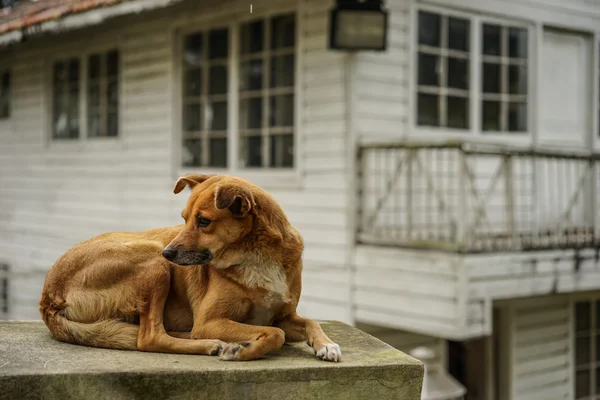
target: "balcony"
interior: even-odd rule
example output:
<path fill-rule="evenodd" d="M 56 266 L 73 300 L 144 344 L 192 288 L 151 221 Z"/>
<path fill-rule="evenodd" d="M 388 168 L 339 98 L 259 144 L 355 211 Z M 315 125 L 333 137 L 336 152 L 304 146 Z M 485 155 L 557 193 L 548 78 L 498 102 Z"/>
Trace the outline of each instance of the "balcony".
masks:
<path fill-rule="evenodd" d="M 600 155 L 555 151 L 527 150 L 461 142 L 443 144 L 405 142 L 399 143 L 361 145 L 359 149 L 359 191 L 357 237 L 359 244 L 383 245 L 417 249 L 434 249 L 462 253 L 487 253 L 494 252 L 597 248 L 600 243 L 600 233 L 598 229 L 598 163 Z"/>

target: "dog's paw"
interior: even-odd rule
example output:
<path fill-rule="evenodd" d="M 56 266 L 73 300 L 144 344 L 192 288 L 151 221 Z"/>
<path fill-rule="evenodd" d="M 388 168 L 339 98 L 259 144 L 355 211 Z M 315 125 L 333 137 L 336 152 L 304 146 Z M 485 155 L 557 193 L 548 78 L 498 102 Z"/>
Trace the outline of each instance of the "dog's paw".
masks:
<path fill-rule="evenodd" d="M 207 354 L 211 356 L 216 356 L 220 355 L 223 350 L 223 348 L 229 345 L 228 343 L 218 340 L 214 340 L 210 346 L 208 350 Z"/>
<path fill-rule="evenodd" d="M 222 344 L 219 354 L 220 359 L 226 361 L 239 360 L 239 352 L 241 347 L 239 344 L 235 343 L 225 343 L 223 346 Z"/>
<path fill-rule="evenodd" d="M 334 343 L 326 344 L 318 350 L 315 351 L 316 357 L 320 359 L 325 361 L 340 362 L 341 360 L 341 351 L 340 346 Z"/>

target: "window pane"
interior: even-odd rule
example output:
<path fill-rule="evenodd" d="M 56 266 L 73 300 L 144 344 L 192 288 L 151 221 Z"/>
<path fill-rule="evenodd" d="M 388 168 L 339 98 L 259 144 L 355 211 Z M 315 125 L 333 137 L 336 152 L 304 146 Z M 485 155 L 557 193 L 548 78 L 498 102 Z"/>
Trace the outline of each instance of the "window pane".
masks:
<path fill-rule="evenodd" d="M 101 56 L 98 54 L 93 54 L 95 55 L 91 55 L 88 59 L 88 77 L 91 79 L 96 79 L 100 78 L 101 70 Z"/>
<path fill-rule="evenodd" d="M 586 397 L 590 395 L 590 373 L 589 369 L 584 371 L 578 371 L 576 374 L 576 398 Z"/>
<path fill-rule="evenodd" d="M 209 94 L 213 95 L 216 94 L 223 94 L 227 93 L 228 81 L 227 66 L 215 66 L 210 68 L 209 77 Z"/>
<path fill-rule="evenodd" d="M 8 118 L 10 115 L 10 72 L 6 72 L 2 74 L 2 79 L 0 85 L 0 118 Z"/>
<path fill-rule="evenodd" d="M 262 166 L 262 136 L 252 136 L 243 138 L 244 152 L 243 165 L 250 167 L 258 167 Z"/>
<path fill-rule="evenodd" d="M 118 113 L 116 112 L 109 112 L 107 116 L 107 136 L 111 136 L 113 137 L 118 136 Z"/>
<path fill-rule="evenodd" d="M 188 63 L 192 65 L 198 65 L 204 60 L 204 56 L 203 49 L 204 51 L 203 36 L 201 33 L 186 36 L 185 40 L 184 49 L 184 60 Z"/>
<path fill-rule="evenodd" d="M 461 89 L 468 89 L 469 77 L 469 71 L 468 60 L 464 59 L 460 59 L 449 57 L 447 63 L 448 61 L 448 87 L 452 88 Z"/>
<path fill-rule="evenodd" d="M 596 313 L 596 328 L 600 328 L 600 301 L 596 301 L 596 305 L 595 309 Z M 600 361 L 600 357 L 599 356 L 598 361 Z M 600 345 L 597 347 L 600 349 Z M 600 342 L 598 343 L 600 344 Z"/>
<path fill-rule="evenodd" d="M 271 96 L 270 101 L 270 126 L 285 127 L 291 127 L 294 123 L 294 94 L 285 95 Z"/>
<path fill-rule="evenodd" d="M 527 107 L 526 103 L 509 102 L 508 107 L 508 130 L 512 132 L 522 132 L 527 130 Z"/>
<path fill-rule="evenodd" d="M 227 138 L 211 138 L 210 141 L 210 165 L 214 167 L 227 167 Z"/>
<path fill-rule="evenodd" d="M 244 91 L 261 90 L 263 86 L 263 64 L 262 60 L 252 60 L 248 62 L 241 63 L 240 70 L 240 90 Z"/>
<path fill-rule="evenodd" d="M 189 132 L 200 131 L 202 126 L 201 121 L 201 103 L 193 103 L 185 106 L 184 117 L 184 130 Z"/>
<path fill-rule="evenodd" d="M 483 63 L 483 73 L 482 77 L 483 85 L 483 93 L 501 93 L 500 80 L 500 72 L 501 66 L 498 64 L 487 63 Z"/>
<path fill-rule="evenodd" d="M 295 46 L 295 17 L 292 13 L 291 15 L 279 16 L 272 19 L 271 24 L 271 49 L 289 48 Z"/>
<path fill-rule="evenodd" d="M 211 108 L 212 114 L 212 119 L 210 125 L 210 130 L 216 131 L 227 130 L 227 102 L 216 102 L 212 104 Z"/>
<path fill-rule="evenodd" d="M 440 47 L 441 16 L 436 14 L 425 12 L 419 11 L 419 44 L 422 44 L 431 46 Z"/>
<path fill-rule="evenodd" d="M 69 67 L 68 65 L 69 71 L 68 70 L 69 77 L 69 81 L 78 85 L 79 77 L 79 60 L 77 59 L 73 59 L 69 61 Z"/>
<path fill-rule="evenodd" d="M 182 162 L 184 166 L 201 166 L 202 140 L 198 139 L 187 139 L 183 141 Z"/>
<path fill-rule="evenodd" d="M 77 138 L 79 135 L 79 92 L 77 88 L 69 90 L 68 110 L 69 130 L 69 138 Z"/>
<path fill-rule="evenodd" d="M 114 107 L 118 106 L 119 91 L 118 90 L 118 81 L 116 80 L 110 80 L 107 85 L 107 101 L 109 106 Z"/>
<path fill-rule="evenodd" d="M 270 147 L 270 158 L 271 167 L 293 167 L 294 157 L 294 142 L 292 133 L 289 135 L 279 135 L 271 136 Z"/>
<path fill-rule="evenodd" d="M 262 98 L 251 98 L 240 101 L 240 127 L 243 129 L 258 129 L 262 127 L 262 106 L 263 102 Z"/>
<path fill-rule="evenodd" d="M 54 84 L 58 84 L 62 82 L 66 81 L 67 78 L 65 64 L 62 62 L 56 62 L 54 65 L 54 71 L 53 76 Z"/>
<path fill-rule="evenodd" d="M 578 366 L 586 365 L 590 363 L 591 354 L 591 340 L 589 336 L 579 337 L 576 340 L 576 346 L 575 365 Z"/>
<path fill-rule="evenodd" d="M 584 331 L 588 331 L 591 327 L 591 304 L 588 302 L 577 302 L 575 307 L 576 319 L 576 331 L 579 332 Z"/>
<path fill-rule="evenodd" d="M 89 107 L 98 107 L 100 104 L 100 91 L 99 84 L 97 83 L 93 83 L 88 86 L 88 97 L 87 102 Z"/>
<path fill-rule="evenodd" d="M 93 112 L 88 113 L 88 135 L 91 137 L 99 137 L 101 134 L 101 120 L 100 115 L 97 109 Z"/>
<path fill-rule="evenodd" d="M 511 65 L 507 68 L 509 68 L 509 93 L 514 94 L 527 94 L 527 67 L 523 66 Z"/>
<path fill-rule="evenodd" d="M 437 95 L 433 95 L 420 93 L 418 95 L 418 125 L 427 126 L 439 126 L 439 99 Z"/>
<path fill-rule="evenodd" d="M 119 55 L 118 51 L 111 51 L 107 53 L 107 72 L 108 76 L 116 76 L 118 75 L 119 65 Z"/>
<path fill-rule="evenodd" d="M 448 48 L 456 50 L 469 51 L 469 30 L 470 24 L 468 20 L 455 18 L 448 18 Z"/>
<path fill-rule="evenodd" d="M 217 30 L 209 31 L 209 59 L 226 59 L 228 56 L 229 42 L 227 29 L 221 29 Z"/>
<path fill-rule="evenodd" d="M 483 24 L 483 30 L 482 51 L 484 55 L 488 55 L 497 56 L 501 55 L 501 28 L 495 25 Z"/>
<path fill-rule="evenodd" d="M 295 57 L 292 55 L 286 55 L 282 56 L 271 57 L 271 88 L 284 87 L 293 87 L 294 85 L 295 61 Z"/>
<path fill-rule="evenodd" d="M 495 101 L 483 101 L 482 108 L 482 131 L 500 131 L 500 103 Z"/>
<path fill-rule="evenodd" d="M 263 51 L 264 37 L 264 25 L 263 21 L 258 21 L 251 23 L 247 23 L 243 25 L 240 30 L 240 34 L 241 48 L 240 50 L 242 54 L 247 54 L 259 52 Z"/>
<path fill-rule="evenodd" d="M 184 88 L 186 96 L 200 96 L 202 93 L 202 68 L 193 68 L 195 69 L 190 69 L 185 72 L 185 79 Z"/>
<path fill-rule="evenodd" d="M 419 85 L 439 86 L 439 73 L 438 75 L 439 67 L 439 58 L 440 57 L 422 53 L 419 53 L 418 78 Z"/>
<path fill-rule="evenodd" d="M 596 374 L 596 386 L 595 390 L 596 394 L 599 395 L 600 393 L 600 368 L 596 368 L 595 372 Z M 598 398 L 598 396 L 596 398 L 597 400 Z"/>
<path fill-rule="evenodd" d="M 512 58 L 527 58 L 528 50 L 527 30 L 523 29 L 515 28 L 509 28 L 508 32 L 509 48 L 509 56 Z"/>
<path fill-rule="evenodd" d="M 469 127 L 469 102 L 467 98 L 449 96 L 447 99 L 448 114 L 447 117 L 447 126 L 451 128 L 466 129 Z"/>

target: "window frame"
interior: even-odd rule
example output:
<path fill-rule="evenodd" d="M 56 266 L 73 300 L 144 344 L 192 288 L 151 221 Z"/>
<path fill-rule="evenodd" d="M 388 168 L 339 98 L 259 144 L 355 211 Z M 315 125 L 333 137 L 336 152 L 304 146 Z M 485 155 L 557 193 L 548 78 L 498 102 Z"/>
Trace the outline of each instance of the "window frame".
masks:
<path fill-rule="evenodd" d="M 232 174 L 266 187 L 277 188 L 299 188 L 302 181 L 301 173 L 303 166 L 301 142 L 302 126 L 302 110 L 303 94 L 301 90 L 302 77 L 302 51 L 303 47 L 302 28 L 302 5 L 290 5 L 276 7 L 252 14 L 227 13 L 217 16 L 198 16 L 175 27 L 174 39 L 173 76 L 173 125 L 173 178 L 194 172 L 210 174 Z M 241 136 L 237 131 L 239 126 L 240 106 L 239 83 L 240 77 L 239 64 L 240 28 L 245 23 L 260 19 L 264 20 L 291 13 L 295 15 L 295 47 L 294 51 L 295 63 L 294 68 L 295 78 L 293 90 L 294 96 L 294 166 L 290 168 L 245 168 L 240 165 Z M 196 32 L 202 32 L 227 27 L 229 32 L 229 64 L 228 79 L 227 168 L 209 167 L 191 167 L 183 166 L 182 150 L 183 144 L 183 74 L 182 63 L 184 36 Z"/>
<path fill-rule="evenodd" d="M 124 135 L 123 124 L 123 84 L 124 80 L 123 65 L 123 50 L 119 44 L 111 41 L 101 45 L 93 45 L 82 51 L 71 50 L 67 51 L 58 51 L 46 59 L 47 63 L 45 80 L 46 86 L 44 99 L 46 114 L 46 147 L 52 148 L 100 146 L 111 146 L 122 144 Z M 88 61 L 90 56 L 99 53 L 105 56 L 109 51 L 116 51 L 118 55 L 118 115 L 117 119 L 118 127 L 118 136 L 89 136 L 88 131 Z M 56 62 L 64 61 L 73 58 L 79 59 L 79 114 L 80 118 L 79 125 L 79 136 L 73 139 L 57 138 L 53 137 L 53 124 L 54 86 L 53 76 L 54 66 Z"/>
<path fill-rule="evenodd" d="M 518 146 L 529 146 L 533 144 L 536 126 L 537 110 L 537 81 L 536 75 L 538 60 L 536 46 L 538 33 L 534 21 L 508 17 L 500 17 L 482 14 L 476 11 L 463 11 L 448 7 L 418 4 L 412 7 L 410 34 L 408 67 L 410 71 L 408 88 L 410 94 L 407 119 L 408 131 L 412 137 L 439 140 L 464 140 L 485 143 L 508 143 Z M 469 73 L 469 129 L 459 129 L 444 127 L 419 126 L 417 122 L 418 102 L 418 93 L 419 15 L 420 11 L 438 14 L 442 16 L 466 19 L 470 22 L 470 35 L 469 42 L 470 52 Z M 483 58 L 481 52 L 483 24 L 490 24 L 525 29 L 528 35 L 527 81 L 527 130 L 523 132 L 510 132 L 482 131 L 482 110 L 483 88 L 482 82 Z"/>

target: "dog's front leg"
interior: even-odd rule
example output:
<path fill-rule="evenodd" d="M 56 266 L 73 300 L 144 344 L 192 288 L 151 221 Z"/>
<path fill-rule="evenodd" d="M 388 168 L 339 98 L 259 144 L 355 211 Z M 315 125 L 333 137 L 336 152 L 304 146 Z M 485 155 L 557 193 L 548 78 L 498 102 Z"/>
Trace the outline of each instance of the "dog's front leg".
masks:
<path fill-rule="evenodd" d="M 298 316 L 296 313 L 292 313 L 275 324 L 284 331 L 286 336 L 286 341 L 293 342 L 305 341 L 314 351 L 316 356 L 321 360 L 337 362 L 341 361 L 341 350 L 339 345 L 330 340 L 328 336 L 323 331 L 319 323 L 315 321 Z"/>
<path fill-rule="evenodd" d="M 142 287 L 149 288 L 145 296 L 146 304 L 140 314 L 140 325 L 137 344 L 138 350 L 152 352 L 209 355 L 219 355 L 227 344 L 219 340 L 208 338 L 204 340 L 189 340 L 189 336 L 185 339 L 187 333 L 179 332 L 171 336 L 165 330 L 163 318 L 166 300 L 169 292 L 171 271 L 168 266 L 157 266 L 146 279 Z"/>
<path fill-rule="evenodd" d="M 282 330 L 274 327 L 257 326 L 240 323 L 225 319 L 217 319 L 210 321 L 201 323 L 192 330 L 192 339 L 200 339 L 217 338 L 226 342 L 235 342 L 237 343 L 227 344 L 219 354 L 222 360 L 236 360 L 243 361 L 257 359 L 271 351 L 280 349 L 283 345 L 285 340 L 285 335 Z"/>

